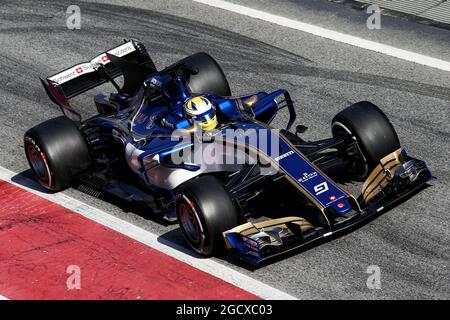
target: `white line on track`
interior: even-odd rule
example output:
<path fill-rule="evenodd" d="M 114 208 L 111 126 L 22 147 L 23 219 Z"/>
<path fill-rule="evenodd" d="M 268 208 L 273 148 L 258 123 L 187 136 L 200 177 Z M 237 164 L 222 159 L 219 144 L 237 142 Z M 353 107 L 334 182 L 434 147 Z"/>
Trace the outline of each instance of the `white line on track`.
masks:
<path fill-rule="evenodd" d="M 19 187 L 78 213 L 87 218 L 127 236 L 194 267 L 256 295 L 264 299 L 277 300 L 294 300 L 296 298 L 286 293 L 221 264 L 211 259 L 203 259 L 193 257 L 186 252 L 186 248 L 159 237 L 155 234 L 120 219 L 107 213 L 68 196 L 62 193 L 48 194 L 37 190 L 41 190 L 38 184 L 7 169 L 0 166 L 0 179 L 11 183 Z"/>
<path fill-rule="evenodd" d="M 450 62 L 409 51 L 401 49 L 391 46 L 338 32 L 317 26 L 287 18 L 255 9 L 221 0 L 192 0 L 195 2 L 218 8 L 265 21 L 325 38 L 387 55 L 434 68 L 446 71 L 450 71 Z"/>
<path fill-rule="evenodd" d="M 2 295 L 0 295 L 0 300 L 9 300 L 9 299 Z"/>

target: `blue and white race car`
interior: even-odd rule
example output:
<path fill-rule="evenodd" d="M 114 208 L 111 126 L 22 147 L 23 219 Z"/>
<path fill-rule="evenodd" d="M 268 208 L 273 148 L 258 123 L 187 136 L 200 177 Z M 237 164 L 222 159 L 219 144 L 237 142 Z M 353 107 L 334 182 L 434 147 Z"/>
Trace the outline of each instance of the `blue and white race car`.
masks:
<path fill-rule="evenodd" d="M 143 43 L 131 40 L 99 55 L 90 61 L 76 65 L 42 81 L 49 96 L 61 109 L 64 115 L 44 122 L 28 130 L 23 138 L 26 155 L 35 177 L 44 188 L 56 192 L 77 184 L 99 196 L 112 196 L 145 206 L 150 211 L 172 221 L 177 220 L 190 246 L 199 254 L 209 256 L 228 250 L 244 260 L 256 265 L 276 256 L 331 236 L 378 214 L 396 202 L 414 194 L 433 177 L 423 161 L 410 157 L 400 145 L 396 132 L 384 113 L 371 102 L 359 102 L 348 107 L 333 117 L 331 127 L 332 137 L 317 141 L 305 141 L 301 136 L 307 127 L 298 125 L 291 131 L 296 119 L 295 109 L 289 93 L 282 89 L 270 93 L 262 92 L 233 98 L 225 75 L 218 63 L 206 53 L 196 53 L 158 72 Z M 69 103 L 70 99 L 106 82 L 112 83 L 118 91 L 108 97 L 100 94 L 94 98 L 98 114 L 84 121 Z M 336 182 L 343 179 L 364 181 L 362 192 L 355 197 Z M 270 126 L 281 109 L 289 114 L 286 128 L 279 130 Z M 115 79 L 123 75 L 123 85 L 119 85 Z"/>

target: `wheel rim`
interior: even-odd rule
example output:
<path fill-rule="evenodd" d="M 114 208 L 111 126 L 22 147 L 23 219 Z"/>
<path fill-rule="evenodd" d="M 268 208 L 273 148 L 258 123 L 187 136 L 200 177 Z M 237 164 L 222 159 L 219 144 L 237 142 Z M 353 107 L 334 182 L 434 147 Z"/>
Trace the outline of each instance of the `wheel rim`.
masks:
<path fill-rule="evenodd" d="M 29 145 L 28 148 L 28 153 L 30 161 L 31 166 L 34 172 L 38 178 L 40 180 L 47 183 L 49 180 L 48 169 L 47 164 L 44 157 L 46 157 L 33 145 Z"/>
<path fill-rule="evenodd" d="M 179 207 L 180 221 L 182 225 L 186 235 L 191 243 L 198 245 L 201 240 L 201 228 L 194 208 L 185 203 L 181 203 Z"/>
<path fill-rule="evenodd" d="M 356 148 L 360 157 L 355 157 L 345 152 L 347 157 L 352 161 L 352 169 L 355 176 L 359 178 L 365 178 L 368 174 L 369 167 L 368 167 L 366 159 L 362 151 L 356 138 L 348 128 L 341 123 L 337 122 L 333 124 L 333 127 L 336 131 L 336 135 L 338 138 L 342 138 L 346 139 L 350 138 L 355 141 Z"/>
<path fill-rule="evenodd" d="M 356 177 L 361 178 L 366 178 L 369 172 L 369 168 L 367 164 L 363 162 L 357 162 L 355 161 L 352 165 L 353 171 Z"/>

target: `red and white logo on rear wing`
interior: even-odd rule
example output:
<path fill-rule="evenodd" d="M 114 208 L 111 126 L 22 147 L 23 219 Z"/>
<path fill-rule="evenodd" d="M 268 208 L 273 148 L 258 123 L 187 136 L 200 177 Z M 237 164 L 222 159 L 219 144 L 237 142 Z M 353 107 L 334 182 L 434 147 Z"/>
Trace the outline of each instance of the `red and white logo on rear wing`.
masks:
<path fill-rule="evenodd" d="M 50 77 L 47 79 L 60 85 L 73 79 L 81 75 L 92 72 L 96 72 L 95 66 L 100 64 L 103 65 L 110 63 L 107 53 L 118 57 L 122 57 L 127 55 L 132 52 L 136 51 L 135 47 L 132 41 L 126 43 L 110 50 L 94 58 L 89 62 L 82 63 L 74 66 Z"/>

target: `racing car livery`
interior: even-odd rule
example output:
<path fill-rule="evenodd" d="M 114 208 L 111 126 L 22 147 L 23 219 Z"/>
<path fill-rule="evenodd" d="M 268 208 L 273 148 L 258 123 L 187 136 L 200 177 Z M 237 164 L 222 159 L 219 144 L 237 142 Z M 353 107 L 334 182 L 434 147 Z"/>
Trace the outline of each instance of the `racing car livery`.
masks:
<path fill-rule="evenodd" d="M 301 137 L 306 127 L 298 124 L 292 131 L 296 118 L 294 103 L 285 89 L 233 97 L 223 70 L 211 56 L 205 53 L 197 53 L 185 58 L 162 70 L 156 68 L 144 45 L 136 40 L 130 40 L 119 46 L 104 52 L 88 62 L 81 63 L 41 81 L 50 99 L 60 107 L 64 115 L 44 122 L 28 130 L 24 137 L 25 152 L 34 176 L 44 188 L 56 193 L 77 183 L 96 195 L 107 194 L 140 205 L 170 221 L 177 220 L 188 243 L 199 254 L 209 256 L 228 250 L 239 258 L 256 265 L 276 256 L 326 238 L 372 217 L 424 187 L 432 176 L 424 161 L 410 157 L 401 146 L 395 130 L 383 112 L 371 102 L 363 101 L 352 105 L 337 114 L 331 121 L 332 137 L 317 141 L 306 141 Z M 96 115 L 85 120 L 69 103 L 70 99 L 109 81 L 118 90 L 108 97 L 100 94 L 95 97 Z M 337 183 L 344 177 L 364 182 L 361 193 L 354 196 Z M 278 114 L 287 110 L 289 115 L 285 129 L 275 129 L 270 125 Z M 115 79 L 123 75 L 123 85 L 119 85 Z"/>

